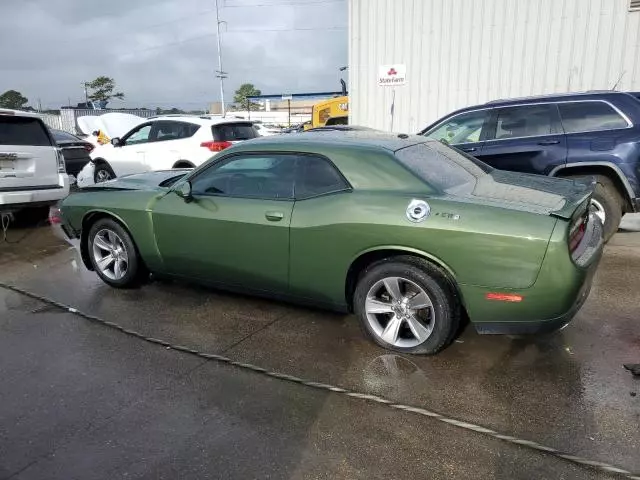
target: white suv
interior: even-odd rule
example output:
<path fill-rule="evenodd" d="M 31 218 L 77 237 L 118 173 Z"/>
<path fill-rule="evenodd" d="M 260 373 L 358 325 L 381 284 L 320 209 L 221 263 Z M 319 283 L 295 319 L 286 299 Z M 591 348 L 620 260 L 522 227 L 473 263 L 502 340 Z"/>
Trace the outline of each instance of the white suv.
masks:
<path fill-rule="evenodd" d="M 155 117 L 137 126 L 120 138 L 113 138 L 110 144 L 98 146 L 91 153 L 91 161 L 78 176 L 78 186 L 82 187 L 101 182 L 120 176 L 148 171 L 196 167 L 203 163 L 214 155 L 237 142 L 258 137 L 259 135 L 251 122 L 239 119 L 227 118 L 214 118 L 206 116 L 177 115 Z"/>
<path fill-rule="evenodd" d="M 39 118 L 26 112 L 0 109 L 0 213 L 13 212 L 27 208 L 41 208 L 44 219 L 48 213 L 48 207 L 69 195 L 69 178 L 65 171 L 64 157 L 43 121 Z"/>

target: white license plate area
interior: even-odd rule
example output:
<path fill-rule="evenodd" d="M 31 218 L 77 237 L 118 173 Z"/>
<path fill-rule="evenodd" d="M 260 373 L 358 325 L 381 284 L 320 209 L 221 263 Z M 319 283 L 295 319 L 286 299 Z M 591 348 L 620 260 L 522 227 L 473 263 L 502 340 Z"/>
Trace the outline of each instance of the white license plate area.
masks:
<path fill-rule="evenodd" d="M 4 160 L 0 159 L 0 171 L 14 171 L 15 169 L 15 161 L 13 160 Z"/>

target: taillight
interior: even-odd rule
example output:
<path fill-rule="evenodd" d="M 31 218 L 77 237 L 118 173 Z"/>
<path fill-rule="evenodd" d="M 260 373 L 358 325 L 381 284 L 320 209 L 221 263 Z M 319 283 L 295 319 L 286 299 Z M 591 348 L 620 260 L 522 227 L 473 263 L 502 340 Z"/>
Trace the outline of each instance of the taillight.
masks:
<path fill-rule="evenodd" d="M 588 217 L 579 217 L 573 224 L 570 229 L 569 234 L 569 249 L 572 254 L 580 244 L 585 235 Z"/>
<path fill-rule="evenodd" d="M 49 220 L 50 224 L 54 225 L 55 224 L 61 224 L 62 222 L 61 210 L 57 207 L 51 207 L 50 209 L 49 216 Z"/>
<path fill-rule="evenodd" d="M 64 157 L 62 152 L 60 149 L 56 149 L 56 154 L 58 170 L 58 173 L 62 173 L 62 174 L 66 173 L 66 170 Z"/>
<path fill-rule="evenodd" d="M 233 143 L 226 141 L 205 141 L 207 142 L 203 142 L 199 145 L 202 147 L 208 148 L 210 151 L 215 152 L 219 152 L 233 145 L 231 144 Z"/>

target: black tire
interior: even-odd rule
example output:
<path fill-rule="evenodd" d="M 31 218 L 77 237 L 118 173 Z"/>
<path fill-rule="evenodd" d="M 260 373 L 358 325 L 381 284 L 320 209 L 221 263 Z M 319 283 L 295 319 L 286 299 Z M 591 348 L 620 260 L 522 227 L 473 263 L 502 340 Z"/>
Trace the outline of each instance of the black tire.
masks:
<path fill-rule="evenodd" d="M 109 285 L 116 288 L 130 288 L 139 286 L 145 278 L 148 278 L 149 274 L 140 257 L 137 248 L 128 232 L 116 221 L 108 218 L 104 218 L 97 221 L 91 226 L 87 239 L 87 251 L 93 268 L 103 281 Z M 96 236 L 100 232 L 109 230 L 113 232 L 119 237 L 126 253 L 127 259 L 127 267 L 126 272 L 122 278 L 114 279 L 105 274 L 98 265 L 94 253 L 94 244 Z"/>
<path fill-rule="evenodd" d="M 623 215 L 623 199 L 614 182 L 606 176 L 600 175 L 592 176 L 573 176 L 569 178 L 589 181 L 594 178 L 597 182 L 593 197 L 602 207 L 605 213 L 605 217 L 603 237 L 605 242 L 608 242 L 613 235 L 617 232 Z"/>
<path fill-rule="evenodd" d="M 96 164 L 94 172 L 94 183 L 101 183 L 107 180 L 115 179 L 116 176 L 112 168 L 105 162 L 100 162 Z M 102 175 L 106 175 L 103 178 Z M 104 178 L 108 177 L 107 179 Z"/>
<path fill-rule="evenodd" d="M 461 307 L 457 292 L 453 284 L 441 269 L 422 259 L 409 256 L 400 256 L 386 259 L 371 265 L 362 272 L 358 281 L 354 295 L 354 308 L 362 329 L 372 340 L 382 347 L 403 353 L 432 355 L 437 353 L 449 345 L 457 333 L 460 325 Z M 376 283 L 387 277 L 401 277 L 414 283 L 424 290 L 431 299 L 435 318 L 432 333 L 421 343 L 411 347 L 402 347 L 393 345 L 384 341 L 374 330 L 368 320 L 365 309 L 365 305 L 368 292 Z"/>

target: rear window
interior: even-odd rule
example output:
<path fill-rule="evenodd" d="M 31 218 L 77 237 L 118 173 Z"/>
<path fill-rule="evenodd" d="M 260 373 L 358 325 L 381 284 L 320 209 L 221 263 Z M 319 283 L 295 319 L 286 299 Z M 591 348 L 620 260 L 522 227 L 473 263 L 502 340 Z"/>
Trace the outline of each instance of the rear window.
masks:
<path fill-rule="evenodd" d="M 558 104 L 563 126 L 566 133 L 572 133 L 596 131 L 619 129 L 628 127 L 628 123 L 613 107 L 606 103 L 597 101 L 587 101 L 583 102 L 578 102 L 562 103 Z"/>
<path fill-rule="evenodd" d="M 29 146 L 51 146 L 52 142 L 44 125 L 41 120 L 35 118 L 11 116 L 4 116 L 0 115 L 0 145 Z"/>
<path fill-rule="evenodd" d="M 259 136 L 252 123 L 249 122 L 245 123 L 233 123 L 213 125 L 212 128 L 213 139 L 220 142 L 227 141 L 236 141 L 253 139 Z"/>
<path fill-rule="evenodd" d="M 76 142 L 80 140 L 79 138 L 74 136 L 74 135 L 68 133 L 60 130 L 51 130 L 51 132 L 56 142 Z"/>
<path fill-rule="evenodd" d="M 489 166 L 474 158 L 436 141 L 427 143 L 417 144 L 395 152 L 396 157 L 403 165 L 428 184 L 445 191 L 464 184 L 475 183 L 477 179 L 486 175 L 492 170 Z"/>

